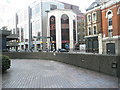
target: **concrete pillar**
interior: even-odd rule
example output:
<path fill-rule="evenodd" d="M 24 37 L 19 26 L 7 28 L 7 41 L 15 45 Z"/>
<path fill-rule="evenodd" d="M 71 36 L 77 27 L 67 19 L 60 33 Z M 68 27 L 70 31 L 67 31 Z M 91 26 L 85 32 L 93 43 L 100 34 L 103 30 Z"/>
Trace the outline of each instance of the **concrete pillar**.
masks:
<path fill-rule="evenodd" d="M 48 14 L 47 18 L 48 16 L 47 21 L 47 37 L 49 37 L 47 40 L 48 44 L 47 45 L 48 49 L 51 50 L 51 46 L 50 37 L 51 39 L 50 34 L 50 23 L 49 19 L 50 21 L 50 16 Z"/>
<path fill-rule="evenodd" d="M 56 18 L 56 48 L 57 50 L 61 48 L 61 15 L 58 15 L 54 18 Z"/>
<path fill-rule="evenodd" d="M 70 34 L 69 32 L 70 36 L 70 51 L 73 51 L 74 44 L 72 43 L 74 43 L 73 36 L 73 20 L 70 16 L 69 19 L 69 27 L 70 25 L 69 30 Z"/>

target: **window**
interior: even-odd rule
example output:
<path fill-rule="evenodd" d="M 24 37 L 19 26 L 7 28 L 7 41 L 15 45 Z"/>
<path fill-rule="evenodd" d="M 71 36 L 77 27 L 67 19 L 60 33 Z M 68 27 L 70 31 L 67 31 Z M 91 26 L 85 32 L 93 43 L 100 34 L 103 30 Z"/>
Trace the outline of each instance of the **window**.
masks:
<path fill-rule="evenodd" d="M 35 14 L 35 8 L 33 6 L 32 11 L 32 16 L 36 15 Z"/>
<path fill-rule="evenodd" d="M 113 13 L 110 9 L 106 14 L 106 18 L 108 18 L 108 28 L 111 28 L 112 26 L 112 19 Z"/>
<path fill-rule="evenodd" d="M 91 15 L 88 15 L 87 20 L 89 22 L 91 22 Z"/>
<path fill-rule="evenodd" d="M 108 14 L 109 16 L 111 13 L 111 11 L 109 11 Z"/>
<path fill-rule="evenodd" d="M 109 32 L 112 32 L 112 29 L 109 29 Z"/>
<path fill-rule="evenodd" d="M 56 5 L 50 5 L 50 10 L 54 10 L 58 8 L 57 7 Z"/>
<path fill-rule="evenodd" d="M 112 29 L 108 29 L 108 36 L 111 37 L 112 37 Z"/>
<path fill-rule="evenodd" d="M 120 8 L 119 6 L 117 14 L 120 15 Z"/>
<path fill-rule="evenodd" d="M 36 21 L 36 30 L 39 30 L 40 28 L 40 21 L 38 21 L 40 20 Z"/>
<path fill-rule="evenodd" d="M 97 30 L 96 26 L 93 27 L 94 30 L 94 34 L 97 34 Z"/>
<path fill-rule="evenodd" d="M 93 21 L 96 21 L 96 13 L 93 13 L 92 15 Z"/>
<path fill-rule="evenodd" d="M 40 8 L 38 3 L 35 8 L 35 12 L 36 14 L 40 12 Z"/>
<path fill-rule="evenodd" d="M 61 16 L 61 35 L 62 39 L 61 37 L 62 41 L 69 41 L 69 19 L 68 15 L 64 14 Z"/>
<path fill-rule="evenodd" d="M 108 10 L 106 13 L 106 18 L 112 18 L 113 14 L 112 10 Z"/>
<path fill-rule="evenodd" d="M 109 18 L 108 21 L 108 26 L 112 26 L 112 18 Z"/>
<path fill-rule="evenodd" d="M 55 16 L 51 16 L 50 19 L 50 36 L 53 37 L 49 40 L 52 41 L 56 41 L 56 30 L 55 23 L 56 25 Z"/>
<path fill-rule="evenodd" d="M 88 29 L 88 35 L 92 35 L 91 28 L 90 26 Z"/>

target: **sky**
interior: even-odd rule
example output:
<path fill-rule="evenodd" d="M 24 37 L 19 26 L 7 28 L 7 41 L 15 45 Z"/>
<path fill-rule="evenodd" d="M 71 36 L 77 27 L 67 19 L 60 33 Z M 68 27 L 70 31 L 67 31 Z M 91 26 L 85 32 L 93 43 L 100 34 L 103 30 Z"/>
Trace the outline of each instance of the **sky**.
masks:
<path fill-rule="evenodd" d="M 35 0 L 0 0 L 0 28 L 4 25 L 6 25 L 7 20 L 11 17 L 12 17 L 13 14 L 16 14 L 14 13 L 21 9 L 28 5 Z M 90 4 L 96 0 L 58 0 L 56 1 L 60 1 L 75 5 L 79 6 L 79 9 L 84 13 L 85 13 L 85 9 L 89 7 Z"/>

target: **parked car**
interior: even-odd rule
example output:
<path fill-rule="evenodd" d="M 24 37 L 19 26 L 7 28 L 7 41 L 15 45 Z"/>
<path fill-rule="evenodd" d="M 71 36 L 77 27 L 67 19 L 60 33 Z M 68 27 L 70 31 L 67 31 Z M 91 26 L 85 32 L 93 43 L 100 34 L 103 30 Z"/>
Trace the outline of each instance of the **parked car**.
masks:
<path fill-rule="evenodd" d="M 69 50 L 63 49 L 58 49 L 58 52 L 69 52 Z"/>

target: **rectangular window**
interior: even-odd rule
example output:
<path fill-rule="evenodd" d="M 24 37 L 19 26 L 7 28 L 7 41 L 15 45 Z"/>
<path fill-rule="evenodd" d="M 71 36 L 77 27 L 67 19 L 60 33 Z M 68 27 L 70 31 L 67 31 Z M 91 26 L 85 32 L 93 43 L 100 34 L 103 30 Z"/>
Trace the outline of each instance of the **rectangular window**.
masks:
<path fill-rule="evenodd" d="M 89 32 L 89 35 L 92 35 L 91 31 L 91 27 L 88 28 Z"/>
<path fill-rule="evenodd" d="M 112 29 L 109 29 L 108 32 L 108 36 L 111 37 L 112 37 Z"/>
<path fill-rule="evenodd" d="M 94 34 L 97 34 L 96 27 L 95 25 L 94 28 Z"/>
<path fill-rule="evenodd" d="M 96 13 L 94 13 L 93 16 L 93 21 L 96 21 Z"/>
<path fill-rule="evenodd" d="M 108 26 L 112 26 L 112 18 L 109 18 L 108 21 Z"/>
<path fill-rule="evenodd" d="M 32 18 L 35 14 L 35 8 L 33 6 L 32 11 Z"/>
<path fill-rule="evenodd" d="M 50 10 L 54 10 L 58 8 L 57 7 L 56 5 L 50 5 Z"/>
<path fill-rule="evenodd" d="M 40 8 L 38 3 L 36 6 L 36 11 L 35 9 L 37 15 L 38 12 L 39 14 L 40 12 Z"/>
<path fill-rule="evenodd" d="M 88 22 L 91 22 L 91 15 L 88 15 L 88 20 L 87 18 Z"/>

